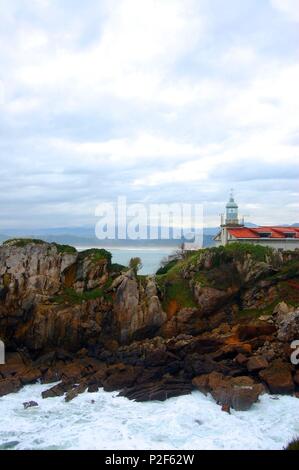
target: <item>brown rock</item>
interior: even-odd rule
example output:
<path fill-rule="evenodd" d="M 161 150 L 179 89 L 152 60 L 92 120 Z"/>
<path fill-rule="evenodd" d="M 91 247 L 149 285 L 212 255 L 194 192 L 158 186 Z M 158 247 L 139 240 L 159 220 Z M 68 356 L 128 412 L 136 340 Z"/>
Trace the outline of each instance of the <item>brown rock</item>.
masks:
<path fill-rule="evenodd" d="M 32 384 L 36 382 L 40 379 L 42 375 L 40 370 L 38 369 L 27 369 L 19 375 L 19 379 L 20 379 L 22 384 L 25 385 Z"/>
<path fill-rule="evenodd" d="M 264 392 L 264 389 L 262 385 L 254 383 L 252 378 L 245 376 L 232 378 L 230 377 L 226 377 L 214 371 L 213 373 L 206 375 L 194 378 L 192 384 L 202 392 L 206 394 L 210 392 L 215 400 L 221 405 L 229 409 L 234 408 L 235 410 L 244 411 L 249 409 L 259 398 L 260 394 Z"/>
<path fill-rule="evenodd" d="M 43 392 L 42 393 L 42 397 L 43 399 L 48 398 L 63 396 L 65 393 L 73 388 L 73 384 L 68 382 L 62 382 L 58 384 Z"/>
<path fill-rule="evenodd" d="M 236 356 L 235 361 L 236 363 L 243 366 L 244 364 L 245 366 L 248 361 L 248 356 L 247 358 L 244 354 L 240 353 Z"/>
<path fill-rule="evenodd" d="M 299 386 L 299 370 L 297 370 L 294 376 L 294 380 L 295 384 Z"/>
<path fill-rule="evenodd" d="M 191 393 L 192 387 L 190 382 L 186 382 L 182 379 L 176 378 L 170 376 L 159 381 L 156 381 L 152 383 L 141 384 L 137 384 L 133 387 L 128 389 L 123 390 L 120 394 L 121 396 L 125 396 L 130 399 L 140 402 L 152 400 L 163 401 L 169 398 L 183 395 Z"/>
<path fill-rule="evenodd" d="M 103 386 L 105 391 L 109 391 L 122 390 L 123 388 L 132 387 L 140 373 L 141 372 L 139 368 L 135 368 L 132 366 L 126 366 L 122 364 L 109 367 L 107 370 L 108 377 L 103 380 Z"/>
<path fill-rule="evenodd" d="M 84 393 L 86 391 L 87 387 L 88 386 L 84 383 L 82 383 L 67 392 L 65 397 L 65 401 L 68 402 L 72 401 L 75 398 L 80 394 Z"/>
<path fill-rule="evenodd" d="M 245 325 L 240 325 L 238 328 L 238 334 L 239 338 L 243 341 L 248 340 L 262 336 L 269 336 L 273 334 L 276 330 L 275 326 L 267 323 L 261 322 L 254 322 L 256 323 L 252 323 Z"/>
<path fill-rule="evenodd" d="M 192 382 L 193 386 L 197 388 L 200 392 L 205 394 L 206 395 L 210 392 L 209 381 L 209 375 L 207 374 L 206 374 L 193 378 Z"/>
<path fill-rule="evenodd" d="M 224 377 L 221 373 L 213 371 L 212 373 L 208 374 L 206 374 L 196 377 L 192 380 L 192 384 L 200 391 L 205 394 L 206 394 L 217 388 L 222 385 L 223 381 L 224 381 Z"/>
<path fill-rule="evenodd" d="M 47 384 L 57 382 L 61 380 L 62 373 L 61 369 L 59 369 L 55 367 L 50 367 L 43 376 L 41 380 L 42 383 Z"/>
<path fill-rule="evenodd" d="M 271 393 L 276 394 L 292 394 L 294 391 L 294 385 L 292 377 L 290 365 L 280 360 L 275 360 L 267 369 L 263 370 L 259 373 L 260 378 L 267 384 L 269 388 Z"/>
<path fill-rule="evenodd" d="M 238 378 L 228 379 L 228 378 L 222 382 L 222 384 L 211 392 L 214 399 L 221 405 L 226 405 L 231 407 L 238 411 L 245 411 L 251 408 L 254 403 L 258 401 L 259 396 L 264 392 L 263 386 L 259 384 L 255 384 L 249 377 L 236 377 Z"/>
<path fill-rule="evenodd" d="M 10 393 L 14 393 L 18 391 L 22 388 L 22 385 L 19 379 L 12 378 L 10 379 L 6 379 L 0 380 L 0 397 L 1 397 Z"/>
<path fill-rule="evenodd" d="M 229 414 L 231 414 L 231 409 L 229 405 L 227 404 L 222 405 L 222 409 L 221 407 L 222 411 L 223 411 Z"/>
<path fill-rule="evenodd" d="M 100 387 L 96 384 L 90 384 L 88 387 L 87 391 L 90 393 L 94 393 L 98 392 L 99 388 Z"/>
<path fill-rule="evenodd" d="M 249 372 L 256 372 L 266 368 L 269 366 L 268 361 L 262 356 L 253 356 L 248 360 L 247 367 Z"/>

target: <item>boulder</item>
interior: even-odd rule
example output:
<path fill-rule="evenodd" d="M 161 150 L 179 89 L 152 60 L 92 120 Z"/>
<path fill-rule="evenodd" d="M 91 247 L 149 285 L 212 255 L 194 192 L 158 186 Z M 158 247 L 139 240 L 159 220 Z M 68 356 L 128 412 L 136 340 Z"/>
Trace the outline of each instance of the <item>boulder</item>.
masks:
<path fill-rule="evenodd" d="M 266 383 L 269 388 L 270 392 L 274 394 L 290 394 L 294 392 L 294 385 L 292 377 L 290 365 L 280 360 L 276 360 L 266 369 L 262 370 L 259 374 L 260 378 Z"/>
<path fill-rule="evenodd" d="M 239 365 L 244 366 L 248 361 L 248 357 L 241 353 L 239 353 L 235 358 L 235 362 Z"/>
<path fill-rule="evenodd" d="M 33 369 L 28 369 L 23 372 L 19 375 L 19 379 L 20 379 L 22 384 L 25 385 L 36 383 L 42 376 L 42 374 L 40 370 L 39 369 L 35 369 L 31 368 Z"/>
<path fill-rule="evenodd" d="M 69 382 L 62 382 L 58 384 L 43 392 L 42 393 L 42 399 L 55 397 L 62 396 L 67 392 L 73 388 L 73 384 Z"/>
<path fill-rule="evenodd" d="M 260 395 L 265 391 L 261 384 L 257 384 L 249 377 L 244 376 L 232 378 L 230 377 L 226 377 L 214 371 L 213 373 L 199 377 L 193 378 L 192 384 L 202 392 L 206 394 L 210 392 L 218 404 L 229 408 L 233 408 L 238 411 L 244 411 L 249 409 L 258 399 Z"/>
<path fill-rule="evenodd" d="M 262 356 L 254 356 L 250 357 L 247 363 L 247 368 L 249 372 L 257 372 L 268 367 L 269 365 L 268 361 Z"/>
<path fill-rule="evenodd" d="M 37 402 L 33 401 L 28 401 L 30 402 L 25 402 L 23 403 L 24 409 L 32 408 L 33 407 L 37 407 L 39 406 Z"/>
<path fill-rule="evenodd" d="M 14 393 L 19 391 L 22 387 L 21 381 L 19 379 L 15 378 L 10 378 L 6 379 L 0 380 L 0 397 L 1 397 L 10 393 Z"/>
<path fill-rule="evenodd" d="M 65 396 L 65 401 L 68 402 L 72 401 L 75 398 L 80 394 L 84 393 L 86 391 L 87 387 L 86 383 L 81 383 L 70 390 L 68 391 L 67 392 Z"/>
<path fill-rule="evenodd" d="M 250 409 L 252 405 L 258 401 L 260 395 L 264 393 L 264 389 L 262 385 L 254 383 L 254 381 L 248 377 L 238 377 L 223 381 L 220 386 L 212 390 L 211 394 L 218 404 L 223 405 L 229 406 L 237 411 L 246 411 Z"/>
<path fill-rule="evenodd" d="M 277 327 L 278 331 L 277 332 L 277 336 L 278 340 L 283 342 L 290 343 L 294 340 L 298 340 L 299 336 L 299 309 L 290 312 L 287 314 L 282 316 L 278 316 L 276 322 Z"/>
<path fill-rule="evenodd" d="M 290 313 L 295 310 L 294 309 L 293 307 L 288 305 L 285 301 L 281 302 L 274 308 L 273 313 L 276 317 L 276 321 L 280 322 L 281 321 Z"/>
<path fill-rule="evenodd" d="M 214 371 L 209 374 L 205 374 L 194 378 L 192 381 L 193 386 L 197 388 L 201 393 L 207 394 L 222 385 L 224 378 L 223 374 Z"/>

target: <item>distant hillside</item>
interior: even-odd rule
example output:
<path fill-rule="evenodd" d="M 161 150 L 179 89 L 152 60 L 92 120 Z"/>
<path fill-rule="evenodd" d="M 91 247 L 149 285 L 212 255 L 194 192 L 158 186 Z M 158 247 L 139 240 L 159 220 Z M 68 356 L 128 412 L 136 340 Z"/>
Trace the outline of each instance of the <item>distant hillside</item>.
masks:
<path fill-rule="evenodd" d="M 182 241 L 174 240 L 100 240 L 94 237 L 86 237 L 69 234 L 57 234 L 45 235 L 34 233 L 36 234 L 30 234 L 30 238 L 42 238 L 43 240 L 51 243 L 54 242 L 61 244 L 66 244 L 77 247 L 80 246 L 86 247 L 90 246 L 99 247 L 171 247 L 175 248 L 179 247 Z M 203 240 L 203 247 L 209 247 L 214 245 L 213 236 L 211 235 L 204 235 Z M 0 243 L 10 238 L 19 237 L 28 237 L 28 235 L 23 233 L 18 234 L 16 235 L 11 234 L 10 236 L 4 235 L 0 235 Z"/>

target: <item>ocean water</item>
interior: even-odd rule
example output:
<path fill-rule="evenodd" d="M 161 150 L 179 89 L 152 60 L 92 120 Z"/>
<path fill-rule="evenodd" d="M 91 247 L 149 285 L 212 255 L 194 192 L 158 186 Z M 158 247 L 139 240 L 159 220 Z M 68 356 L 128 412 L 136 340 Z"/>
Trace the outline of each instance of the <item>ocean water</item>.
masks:
<path fill-rule="evenodd" d="M 251 410 L 244 412 L 237 412 L 233 410 L 231 415 L 224 413 L 212 398 L 195 391 L 190 395 L 170 399 L 164 402 L 155 402 L 137 403 L 122 397 L 118 397 L 116 392 L 110 393 L 101 390 L 94 394 L 84 393 L 71 402 L 66 404 L 63 397 L 50 398 L 45 400 L 41 399 L 41 392 L 50 386 L 37 384 L 23 388 L 17 393 L 0 398 L 0 449 L 106 449 L 121 450 L 156 449 L 160 450 L 191 449 L 281 449 L 293 438 L 299 435 L 299 399 L 289 396 L 271 397 L 267 395 L 262 396 L 260 402 L 254 405 Z M 33 400 L 39 402 L 39 407 L 24 410 L 23 402 Z"/>
<path fill-rule="evenodd" d="M 175 249 L 171 247 L 167 248 L 136 248 L 132 247 L 128 248 L 114 248 L 105 247 L 106 250 L 112 253 L 112 262 L 121 264 L 127 266 L 129 262 L 132 257 L 140 257 L 142 261 L 143 266 L 139 273 L 144 275 L 151 274 L 155 273 L 159 267 L 162 259 L 167 257 L 175 251 Z M 77 246 L 76 248 L 79 252 L 92 247 L 87 247 Z"/>

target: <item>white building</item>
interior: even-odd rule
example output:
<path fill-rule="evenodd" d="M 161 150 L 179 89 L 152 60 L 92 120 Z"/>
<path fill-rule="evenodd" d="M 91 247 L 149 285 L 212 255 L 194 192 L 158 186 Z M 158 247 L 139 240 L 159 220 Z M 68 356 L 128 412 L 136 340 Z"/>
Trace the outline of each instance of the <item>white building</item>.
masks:
<path fill-rule="evenodd" d="M 257 244 L 270 247 L 276 249 L 290 250 L 299 249 L 299 227 L 268 226 L 252 227 L 246 227 L 244 224 L 244 220 L 239 220 L 238 210 L 238 206 L 234 200 L 233 194 L 231 194 L 229 201 L 226 206 L 226 211 L 225 220 L 222 215 L 221 222 L 221 227 L 219 233 L 214 238 L 216 246 L 225 245 L 234 242 L 241 242 Z"/>

